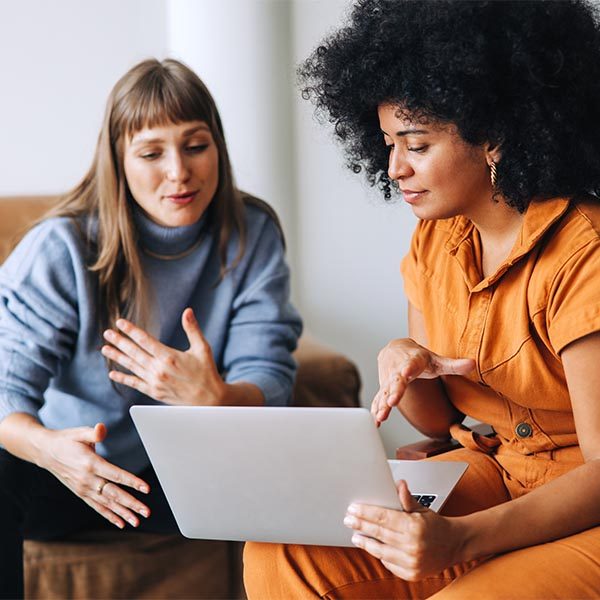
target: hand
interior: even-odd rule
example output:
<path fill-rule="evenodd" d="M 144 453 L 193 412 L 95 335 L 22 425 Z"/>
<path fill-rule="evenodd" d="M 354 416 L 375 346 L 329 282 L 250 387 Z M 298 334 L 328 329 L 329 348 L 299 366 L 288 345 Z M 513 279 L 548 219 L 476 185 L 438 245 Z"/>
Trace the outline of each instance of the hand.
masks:
<path fill-rule="evenodd" d="M 471 359 L 456 359 L 440 356 L 418 344 L 413 339 L 396 339 L 388 343 L 381 351 L 378 356 L 378 367 L 380 388 L 372 401 L 371 412 L 375 419 L 378 426 L 387 419 L 393 407 L 398 405 L 409 383 L 416 378 L 432 379 L 444 375 L 468 375 L 475 367 L 475 361 Z"/>
<path fill-rule="evenodd" d="M 84 427 L 59 430 L 44 430 L 44 451 L 43 456 L 38 465 L 47 469 L 69 489 L 110 522 L 121 529 L 125 526 L 125 521 L 135 528 L 140 524 L 135 512 L 147 518 L 150 514 L 149 508 L 120 487 L 125 485 L 144 493 L 150 492 L 148 484 L 134 475 L 110 463 L 95 453 L 95 444 L 103 441 L 107 434 L 105 425 L 100 423 L 93 427 Z"/>
<path fill-rule="evenodd" d="M 190 345 L 188 351 L 179 351 L 163 344 L 141 329 L 124 319 L 119 319 L 115 324 L 123 334 L 113 330 L 104 331 L 104 336 L 112 345 L 103 346 L 102 354 L 130 372 L 129 374 L 114 370 L 109 372 L 109 376 L 113 381 L 131 387 L 161 402 L 178 405 L 222 405 L 227 388 L 216 367 L 210 346 L 203 335 L 191 309 L 187 308 L 182 315 L 182 325 Z"/>
<path fill-rule="evenodd" d="M 416 581 L 438 573 L 462 560 L 461 551 L 463 546 L 462 533 L 459 528 L 457 519 L 441 516 L 417 503 L 412 497 L 405 481 L 398 482 L 399 496 L 403 511 L 362 504 L 351 504 L 343 523 L 355 531 L 352 541 L 356 546 L 365 550 L 380 561 L 389 571 L 407 581 Z"/>

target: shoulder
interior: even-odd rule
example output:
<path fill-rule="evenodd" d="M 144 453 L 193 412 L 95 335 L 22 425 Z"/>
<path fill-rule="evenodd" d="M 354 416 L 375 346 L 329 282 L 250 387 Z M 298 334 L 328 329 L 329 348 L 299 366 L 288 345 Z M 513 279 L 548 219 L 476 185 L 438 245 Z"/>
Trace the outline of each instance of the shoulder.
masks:
<path fill-rule="evenodd" d="M 280 244 L 285 245 L 283 231 L 278 217 L 274 209 L 266 202 L 258 198 L 246 193 L 242 193 L 243 204 L 244 208 L 244 218 L 247 234 L 247 244 L 250 246 L 261 241 L 267 241 L 264 238 L 270 239 Z"/>
<path fill-rule="evenodd" d="M 83 235 L 83 225 L 70 218 L 64 217 L 54 217 L 43 221 L 29 230 L 14 249 L 2 266 L 2 276 L 20 279 L 27 277 L 32 271 L 41 269 L 57 272 L 64 269 L 70 265 L 84 265 L 84 259 L 85 245 Z"/>
<path fill-rule="evenodd" d="M 554 268 L 560 268 L 583 255 L 591 253 L 600 255 L 600 199 L 593 196 L 586 196 L 573 200 L 563 217 L 559 221 L 544 245 L 543 257 L 554 264 Z"/>

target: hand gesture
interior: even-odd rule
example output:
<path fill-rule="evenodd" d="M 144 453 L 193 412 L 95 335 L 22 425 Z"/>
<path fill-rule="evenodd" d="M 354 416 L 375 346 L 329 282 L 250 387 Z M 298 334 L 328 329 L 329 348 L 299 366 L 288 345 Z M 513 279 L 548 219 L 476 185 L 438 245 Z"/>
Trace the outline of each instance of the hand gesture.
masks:
<path fill-rule="evenodd" d="M 95 453 L 95 444 L 101 442 L 106 438 L 107 432 L 104 424 L 100 423 L 93 427 L 83 427 L 60 430 L 45 430 L 45 448 L 44 457 L 39 466 L 45 468 L 61 481 L 64 485 L 110 522 L 121 529 L 128 523 L 135 528 L 140 524 L 136 513 L 148 518 L 150 514 L 149 508 L 120 486 L 124 485 L 145 493 L 149 492 L 148 484 L 134 475 L 110 463 Z"/>
<path fill-rule="evenodd" d="M 182 325 L 190 345 L 188 351 L 179 351 L 163 344 L 146 332 L 124 319 L 119 319 L 115 324 L 120 331 L 108 330 L 104 332 L 104 337 L 111 345 L 102 346 L 102 354 L 130 372 L 129 374 L 114 370 L 109 372 L 109 376 L 113 381 L 131 387 L 161 402 L 178 405 L 220 405 L 226 392 L 226 386 L 219 374 L 209 345 L 202 333 L 192 310 L 188 308 L 182 313 Z"/>
<path fill-rule="evenodd" d="M 444 375 L 468 375 L 475 367 L 475 361 L 471 359 L 456 359 L 440 356 L 418 344 L 413 340 L 408 338 L 393 340 L 384 347 L 378 355 L 378 367 L 380 388 L 372 401 L 371 411 L 378 425 L 387 419 L 392 408 L 398 405 L 409 383 L 416 378 L 431 379 Z"/>
<path fill-rule="evenodd" d="M 380 561 L 389 571 L 407 581 L 416 581 L 438 573 L 462 560 L 461 552 L 464 545 L 458 519 L 441 516 L 417 503 L 412 497 L 406 482 L 402 480 L 398 484 L 399 496 L 403 511 L 395 510 L 370 505 L 350 504 L 343 524 L 355 531 L 352 541 L 356 546 L 365 550 Z"/>

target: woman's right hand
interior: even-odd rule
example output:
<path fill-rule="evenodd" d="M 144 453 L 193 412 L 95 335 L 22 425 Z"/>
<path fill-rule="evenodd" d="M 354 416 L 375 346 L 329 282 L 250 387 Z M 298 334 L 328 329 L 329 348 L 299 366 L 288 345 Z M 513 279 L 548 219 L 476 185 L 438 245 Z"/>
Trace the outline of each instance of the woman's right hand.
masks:
<path fill-rule="evenodd" d="M 110 463 L 95 452 L 95 444 L 101 442 L 106 438 L 107 432 L 105 425 L 100 423 L 93 427 L 83 427 L 60 430 L 44 429 L 40 441 L 44 445 L 37 465 L 48 470 L 68 488 L 111 523 L 122 529 L 126 522 L 135 528 L 140 524 L 136 513 L 147 518 L 150 514 L 150 509 L 131 494 L 124 490 L 121 486 L 127 486 L 144 493 L 150 492 L 148 484 L 136 476 Z"/>
<path fill-rule="evenodd" d="M 475 367 L 475 361 L 471 359 L 455 359 L 441 356 L 420 345 L 411 338 L 391 340 L 380 352 L 378 356 L 378 367 L 380 387 L 372 402 L 371 412 L 378 426 L 387 419 L 393 407 L 399 404 L 410 382 L 418 378 L 433 379 L 443 375 L 468 375 Z"/>

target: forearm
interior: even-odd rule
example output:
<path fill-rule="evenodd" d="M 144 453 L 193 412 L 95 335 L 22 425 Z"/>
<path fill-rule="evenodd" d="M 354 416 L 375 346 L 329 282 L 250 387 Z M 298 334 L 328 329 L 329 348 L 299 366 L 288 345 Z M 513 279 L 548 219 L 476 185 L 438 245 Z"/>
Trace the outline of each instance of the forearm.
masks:
<path fill-rule="evenodd" d="M 259 387 L 253 384 L 244 382 L 237 382 L 229 384 L 226 382 L 223 396 L 219 405 L 228 406 L 263 406 L 265 402 L 263 394 Z"/>
<path fill-rule="evenodd" d="M 7 451 L 17 457 L 35 464 L 41 466 L 43 440 L 48 431 L 34 416 L 26 413 L 13 413 L 2 420 L 0 424 L 0 443 L 5 447 Z"/>
<path fill-rule="evenodd" d="M 504 552 L 543 543 L 568 536 L 600 524 L 600 459 L 593 459 L 556 479 L 519 498 L 486 510 L 455 519 L 455 523 L 462 531 L 461 539 L 464 541 L 461 554 L 461 560 L 471 560 L 475 558 Z"/>
<path fill-rule="evenodd" d="M 399 410 L 408 421 L 423 434 L 434 439 L 449 439 L 449 429 L 452 424 L 462 422 L 464 415 L 453 406 L 446 395 L 441 378 L 433 379 L 415 379 L 408 386 L 398 406 Z"/>

